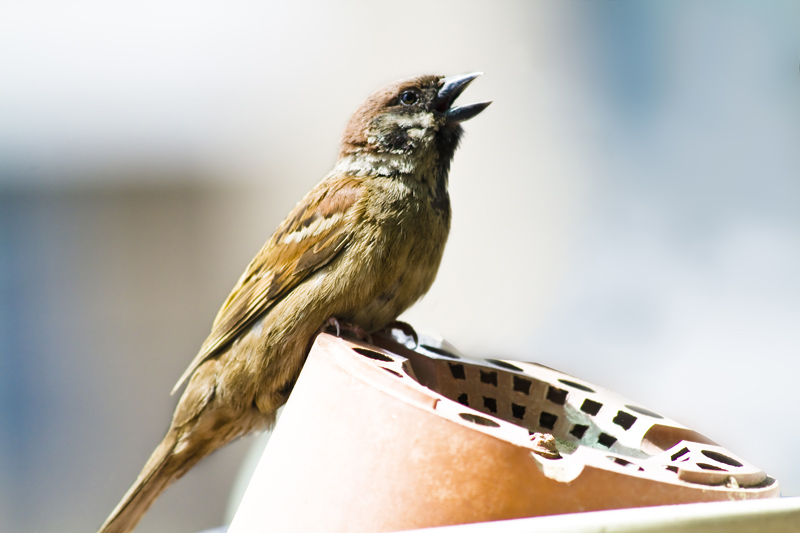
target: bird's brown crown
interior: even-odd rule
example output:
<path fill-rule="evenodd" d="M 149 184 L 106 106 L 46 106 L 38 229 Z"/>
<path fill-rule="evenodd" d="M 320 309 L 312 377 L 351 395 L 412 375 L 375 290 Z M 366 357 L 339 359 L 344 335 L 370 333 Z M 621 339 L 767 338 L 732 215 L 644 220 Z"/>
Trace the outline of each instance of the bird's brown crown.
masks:
<path fill-rule="evenodd" d="M 446 173 L 463 131 L 459 123 L 476 115 L 490 103 L 482 103 L 452 108 L 453 103 L 467 85 L 480 74 L 476 73 L 448 78 L 436 75 L 426 75 L 394 82 L 383 87 L 368 97 L 353 115 L 343 133 L 338 169 L 353 174 L 368 173 L 384 175 L 412 174 L 432 170 Z"/>
<path fill-rule="evenodd" d="M 351 153 L 366 149 L 376 149 L 383 152 L 387 148 L 391 149 L 392 137 L 399 137 L 397 130 L 410 127 L 412 118 L 430 115 L 443 77 L 435 75 L 425 75 L 393 82 L 381 88 L 368 97 L 354 113 L 345 130 L 342 139 L 342 154 Z M 393 122 L 397 128 L 391 128 L 388 122 Z"/>

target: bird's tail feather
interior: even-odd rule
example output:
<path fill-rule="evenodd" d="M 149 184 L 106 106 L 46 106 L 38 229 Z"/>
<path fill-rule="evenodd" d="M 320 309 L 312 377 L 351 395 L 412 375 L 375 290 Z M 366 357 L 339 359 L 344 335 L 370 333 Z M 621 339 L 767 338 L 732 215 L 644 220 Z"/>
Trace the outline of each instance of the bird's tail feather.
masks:
<path fill-rule="evenodd" d="M 256 429 L 267 427 L 274 419 L 274 413 L 267 417 L 254 409 L 246 412 L 232 412 L 224 409 L 207 411 L 186 421 L 179 416 L 182 412 L 180 403 L 173 424 L 164 438 L 150 457 L 136 480 L 97 533 L 128 533 L 134 528 L 154 501 L 165 489 L 191 469 L 195 464 L 215 450 L 237 438 Z"/>
<path fill-rule="evenodd" d="M 174 475 L 177 465 L 173 465 L 175 458 L 173 453 L 179 436 L 177 431 L 171 428 L 148 460 L 137 479 L 101 527 L 98 533 L 126 533 L 132 530 L 157 497 L 179 476 Z"/>
<path fill-rule="evenodd" d="M 171 428 L 150 457 L 136 480 L 100 528 L 98 533 L 126 533 L 131 532 L 155 500 L 168 486 L 178 479 L 200 460 L 214 450 L 218 446 L 209 446 L 209 441 L 194 439 L 181 439 L 185 429 Z"/>

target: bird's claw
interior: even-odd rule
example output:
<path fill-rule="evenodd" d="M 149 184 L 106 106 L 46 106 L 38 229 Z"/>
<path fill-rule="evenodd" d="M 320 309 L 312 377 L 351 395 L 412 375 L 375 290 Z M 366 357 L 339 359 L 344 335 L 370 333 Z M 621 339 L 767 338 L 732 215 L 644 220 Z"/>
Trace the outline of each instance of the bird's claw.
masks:
<path fill-rule="evenodd" d="M 336 332 L 335 334 L 338 338 L 340 335 L 340 324 L 338 320 L 334 317 L 330 317 L 322 326 L 318 332 L 323 332 L 327 331 L 330 327 L 334 327 Z"/>
<path fill-rule="evenodd" d="M 359 340 L 363 340 L 371 344 L 372 344 L 372 336 L 359 326 L 348 322 L 342 321 L 334 317 L 330 317 L 323 325 L 320 331 L 325 331 L 332 327 L 335 328 L 336 336 L 340 337 L 343 332 Z"/>

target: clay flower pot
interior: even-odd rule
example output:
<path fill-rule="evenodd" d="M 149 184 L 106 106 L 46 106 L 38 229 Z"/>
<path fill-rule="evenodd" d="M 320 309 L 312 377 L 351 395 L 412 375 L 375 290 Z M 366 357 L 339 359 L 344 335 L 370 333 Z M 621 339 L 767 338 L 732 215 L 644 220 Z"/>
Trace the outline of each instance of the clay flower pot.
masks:
<path fill-rule="evenodd" d="M 779 495 L 778 483 L 757 468 L 691 430 L 608 390 L 543 366 L 513 361 L 466 359 L 449 346 L 424 341 L 415 351 L 385 340 L 380 347 L 323 334 L 318 337 L 234 519 L 229 533 L 262 530 L 273 532 L 321 531 L 332 532 L 379 532 L 566 513 L 683 503 L 774 497 Z"/>

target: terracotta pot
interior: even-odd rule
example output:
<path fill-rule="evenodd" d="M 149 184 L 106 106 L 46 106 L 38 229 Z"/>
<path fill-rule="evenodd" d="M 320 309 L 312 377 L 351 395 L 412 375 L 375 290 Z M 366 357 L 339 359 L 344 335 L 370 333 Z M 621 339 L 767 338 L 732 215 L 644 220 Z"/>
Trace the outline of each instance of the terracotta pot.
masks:
<path fill-rule="evenodd" d="M 322 334 L 317 339 L 230 528 L 230 533 L 266 530 L 273 532 L 323 531 L 330 532 L 380 532 L 565 513 L 682 503 L 774 497 L 779 495 L 778 483 L 755 467 L 693 431 L 612 392 L 557 371 L 527 362 L 465 359 L 450 346 L 425 342 L 414 351 L 386 340 L 379 347 Z"/>

